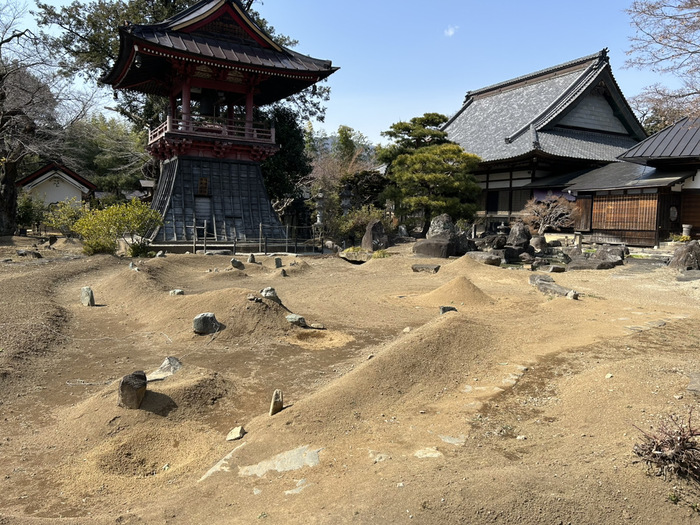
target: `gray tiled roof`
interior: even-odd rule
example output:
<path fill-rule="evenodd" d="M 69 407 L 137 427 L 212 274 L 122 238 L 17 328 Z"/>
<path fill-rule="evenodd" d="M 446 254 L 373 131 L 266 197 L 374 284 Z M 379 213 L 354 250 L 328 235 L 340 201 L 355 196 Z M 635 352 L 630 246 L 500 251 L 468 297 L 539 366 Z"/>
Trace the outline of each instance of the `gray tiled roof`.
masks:
<path fill-rule="evenodd" d="M 570 181 L 566 190 L 575 191 L 594 191 L 623 189 L 667 187 L 695 174 L 696 170 L 680 171 L 669 171 L 627 162 L 614 162 L 601 168 L 592 170 Z"/>
<path fill-rule="evenodd" d="M 551 156 L 591 160 L 611 161 L 644 136 L 643 131 L 621 94 L 610 70 L 606 49 L 599 53 L 472 92 L 467 93 L 464 105 L 443 127 L 450 139 L 460 144 L 467 151 L 481 157 L 484 162 L 499 161 L 526 157 L 536 152 Z M 558 120 L 571 111 L 577 102 L 602 82 L 611 93 L 632 132 L 627 136 L 619 134 L 568 129 L 556 126 Z"/>

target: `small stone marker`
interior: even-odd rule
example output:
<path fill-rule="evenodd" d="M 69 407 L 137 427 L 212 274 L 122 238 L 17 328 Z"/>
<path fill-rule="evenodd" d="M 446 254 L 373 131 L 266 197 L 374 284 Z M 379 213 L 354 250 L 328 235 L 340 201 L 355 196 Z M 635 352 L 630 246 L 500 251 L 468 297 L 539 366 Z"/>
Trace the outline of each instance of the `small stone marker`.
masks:
<path fill-rule="evenodd" d="M 271 287 L 266 287 L 260 291 L 261 296 L 266 299 L 269 299 L 279 304 L 283 304 L 279 298 L 275 289 Z"/>
<path fill-rule="evenodd" d="M 291 314 L 286 316 L 286 319 L 290 324 L 304 328 L 307 327 L 306 321 L 305 321 L 304 317 L 301 316 L 297 314 Z"/>
<path fill-rule="evenodd" d="M 282 259 L 279 257 L 274 258 L 275 268 L 281 268 L 282 266 Z"/>
<path fill-rule="evenodd" d="M 147 379 L 144 371 L 136 371 L 131 374 L 124 376 L 119 383 L 118 398 L 118 405 L 130 409 L 138 409 L 142 402 L 146 392 L 147 384 Z"/>
<path fill-rule="evenodd" d="M 269 415 L 272 416 L 282 411 L 283 407 L 283 395 L 282 390 L 276 389 L 273 394 L 270 407 Z"/>
<path fill-rule="evenodd" d="M 440 306 L 440 315 L 442 315 L 448 312 L 452 312 L 452 311 L 456 312 L 458 311 L 457 308 L 450 306 Z"/>
<path fill-rule="evenodd" d="M 196 333 L 201 335 L 204 334 L 217 333 L 220 327 L 220 324 L 217 320 L 214 313 L 203 313 L 196 316 L 193 321 L 193 331 Z"/>
<path fill-rule="evenodd" d="M 169 294 L 172 296 L 184 295 L 184 291 L 181 289 L 174 289 L 169 292 Z"/>
<path fill-rule="evenodd" d="M 440 269 L 440 265 L 420 264 L 416 264 L 412 266 L 412 271 L 415 272 L 437 273 Z"/>
<path fill-rule="evenodd" d="M 243 262 L 238 259 L 234 258 L 232 258 L 230 262 L 232 267 L 239 270 L 244 270 L 245 268 L 245 264 L 244 266 Z"/>
<path fill-rule="evenodd" d="M 251 264 L 255 264 L 256 262 L 254 254 L 250 253 L 248 257 L 247 262 Z"/>
<path fill-rule="evenodd" d="M 228 434 L 226 438 L 226 441 L 233 441 L 241 439 L 246 433 L 246 432 L 242 426 L 238 426 L 231 430 Z"/>
<path fill-rule="evenodd" d="M 320 323 L 312 323 L 307 326 L 310 328 L 318 330 L 326 330 L 325 325 L 324 325 Z"/>
<path fill-rule="evenodd" d="M 157 252 L 155 257 L 160 258 L 165 257 L 165 252 L 161 250 Z"/>
<path fill-rule="evenodd" d="M 285 269 L 281 269 L 279 275 L 282 277 L 287 277 L 287 273 Z"/>
<path fill-rule="evenodd" d="M 92 289 L 86 286 L 81 288 L 81 303 L 85 306 L 94 307 L 95 305 L 94 295 Z"/>

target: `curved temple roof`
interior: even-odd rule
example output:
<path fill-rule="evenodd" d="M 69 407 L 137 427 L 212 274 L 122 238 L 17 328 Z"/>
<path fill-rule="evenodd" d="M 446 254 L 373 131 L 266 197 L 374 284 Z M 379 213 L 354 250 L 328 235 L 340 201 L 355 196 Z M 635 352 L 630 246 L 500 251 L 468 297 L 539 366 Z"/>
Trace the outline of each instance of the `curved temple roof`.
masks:
<path fill-rule="evenodd" d="M 613 161 L 617 156 L 646 136 L 641 126 L 626 102 L 612 74 L 606 49 L 598 53 L 467 93 L 462 108 L 443 126 L 450 139 L 459 143 L 464 149 L 481 157 L 484 162 L 524 159 L 532 155 L 593 160 Z M 580 125 L 581 115 L 601 114 L 601 126 L 594 122 L 587 126 Z"/>
<path fill-rule="evenodd" d="M 217 89 L 243 93 L 253 77 L 259 86 L 255 95 L 255 105 L 262 105 L 276 101 L 298 92 L 327 77 L 338 69 L 330 61 L 313 58 L 293 51 L 274 42 L 247 14 L 238 0 L 202 0 L 191 7 L 160 23 L 147 25 L 128 24 L 119 28 L 120 40 L 120 54 L 112 69 L 100 80 L 117 88 L 165 96 L 170 95 L 173 88 L 185 75 L 196 80 L 217 82 Z"/>

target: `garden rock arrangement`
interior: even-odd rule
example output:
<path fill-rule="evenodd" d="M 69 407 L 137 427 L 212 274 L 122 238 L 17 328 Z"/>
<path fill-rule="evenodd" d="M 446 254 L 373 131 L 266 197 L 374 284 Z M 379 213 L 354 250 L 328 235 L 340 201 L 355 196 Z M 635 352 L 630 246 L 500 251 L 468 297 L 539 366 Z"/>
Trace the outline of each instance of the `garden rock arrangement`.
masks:
<path fill-rule="evenodd" d="M 685 245 L 677 248 L 668 264 L 669 267 L 680 270 L 700 270 L 700 243 L 696 240 L 692 240 Z"/>

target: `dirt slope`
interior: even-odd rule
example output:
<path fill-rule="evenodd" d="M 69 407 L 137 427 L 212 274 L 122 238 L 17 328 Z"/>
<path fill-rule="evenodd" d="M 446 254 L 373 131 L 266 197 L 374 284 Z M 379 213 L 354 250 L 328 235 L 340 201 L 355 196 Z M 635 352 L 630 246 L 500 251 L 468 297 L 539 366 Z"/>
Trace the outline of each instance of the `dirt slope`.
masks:
<path fill-rule="evenodd" d="M 1 314 L 0 349 L 0 523 L 401 523 L 682 523 L 695 521 L 700 492 L 686 482 L 650 477 L 630 452 L 642 429 L 657 425 L 659 416 L 686 411 L 698 401 L 687 388 L 691 375 L 700 370 L 697 348 L 698 286 L 665 269 L 634 264 L 606 272 L 574 272 L 554 276 L 558 283 L 581 292 L 579 302 L 542 295 L 527 283 L 529 272 L 488 267 L 469 259 L 417 260 L 398 248 L 391 257 L 356 266 L 336 258 L 282 258 L 286 276 L 266 257 L 235 271 L 225 256 L 170 255 L 163 259 L 77 258 L 74 242 L 43 252 L 45 259 L 25 260 L 14 253 L 25 241 L 11 238 L 0 247 L 0 255 L 13 260 L 0 265 Z M 128 372 L 156 369 L 166 355 L 180 358 L 185 367 L 176 375 L 151 384 L 140 411 L 116 407 L 116 381 Z M 213 311 L 225 327 L 215 335 L 197 336 L 191 330 L 193 316 Z M 291 327 L 284 317 L 292 311 L 325 326 L 325 331 Z M 272 417 L 266 414 L 273 389 L 284 390 L 286 409 Z M 87 309 L 78 303 L 80 286 L 92 286 L 99 306 Z M 266 286 L 274 286 L 283 303 L 248 300 Z M 442 264 L 438 274 L 413 273 L 415 262 Z M 242 424 L 248 432 L 240 442 L 225 442 L 227 431 Z M 455 306 L 458 311 L 439 316 L 439 306 Z M 169 296 L 173 288 L 184 289 L 185 296 Z"/>

